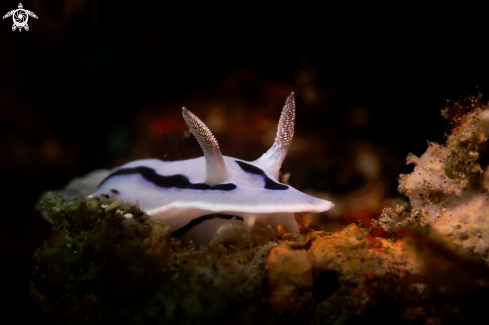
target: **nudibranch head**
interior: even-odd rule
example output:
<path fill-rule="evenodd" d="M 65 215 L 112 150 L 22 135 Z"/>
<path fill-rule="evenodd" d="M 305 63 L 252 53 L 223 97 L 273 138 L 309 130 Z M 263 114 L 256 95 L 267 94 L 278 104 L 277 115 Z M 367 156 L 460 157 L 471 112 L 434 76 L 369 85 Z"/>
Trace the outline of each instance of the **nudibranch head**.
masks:
<path fill-rule="evenodd" d="M 148 159 L 133 161 L 113 170 L 110 175 L 103 180 L 93 194 L 109 194 L 131 202 L 138 201 L 140 206 L 154 219 L 160 220 L 171 226 L 173 235 L 186 241 L 193 240 L 197 245 L 223 242 L 232 238 L 236 235 L 235 227 L 258 232 L 269 232 L 269 225 L 275 233 L 278 225 L 285 226 L 290 233 L 300 231 L 293 215 L 297 212 L 324 212 L 335 206 L 331 202 L 313 197 L 299 191 L 288 185 L 280 183 L 278 178 L 281 165 L 286 155 L 294 134 L 295 105 L 293 92 L 288 98 L 282 111 L 275 141 L 271 148 L 257 160 L 250 162 L 222 155 L 217 141 L 205 124 L 186 108 L 181 109 L 184 119 L 203 150 L 204 157 L 180 161 L 163 161 L 156 159 Z"/>

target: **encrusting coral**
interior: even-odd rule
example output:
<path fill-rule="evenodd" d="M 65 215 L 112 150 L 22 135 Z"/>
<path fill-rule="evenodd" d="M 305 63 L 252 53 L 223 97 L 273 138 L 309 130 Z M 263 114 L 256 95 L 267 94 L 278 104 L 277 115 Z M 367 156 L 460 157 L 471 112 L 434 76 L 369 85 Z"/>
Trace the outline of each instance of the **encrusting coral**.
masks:
<path fill-rule="evenodd" d="M 414 171 L 406 175 L 400 175 L 399 192 L 407 196 L 410 204 L 385 209 L 378 222 L 387 233 L 405 226 L 425 226 L 429 224 L 435 236 L 461 247 L 466 252 L 479 255 L 489 260 L 489 167 L 488 162 L 489 112 L 488 107 L 481 104 L 481 94 L 454 102 L 443 109 L 441 114 L 450 121 L 453 127 L 445 145 L 430 143 L 425 153 L 418 158 L 412 154 L 407 155 L 407 164 L 415 163 Z"/>

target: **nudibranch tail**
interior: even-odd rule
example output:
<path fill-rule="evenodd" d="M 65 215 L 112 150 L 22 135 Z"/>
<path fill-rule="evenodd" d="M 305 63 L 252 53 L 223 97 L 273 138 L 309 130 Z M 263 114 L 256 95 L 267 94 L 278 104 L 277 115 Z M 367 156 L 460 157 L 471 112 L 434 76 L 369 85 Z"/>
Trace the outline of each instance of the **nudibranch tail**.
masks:
<path fill-rule="evenodd" d="M 253 163 L 256 165 L 267 171 L 278 179 L 279 171 L 281 167 L 282 163 L 286 156 L 292 140 L 294 133 L 295 107 L 294 91 L 288 97 L 282 110 L 278 126 L 277 134 L 274 143 L 270 149 Z"/>
<path fill-rule="evenodd" d="M 205 124 L 191 112 L 184 107 L 183 106 L 182 111 L 184 119 L 190 130 L 200 145 L 204 153 L 206 165 L 206 178 L 205 182 L 210 185 L 218 184 L 223 182 L 227 174 L 227 169 L 217 141 L 211 132 Z"/>

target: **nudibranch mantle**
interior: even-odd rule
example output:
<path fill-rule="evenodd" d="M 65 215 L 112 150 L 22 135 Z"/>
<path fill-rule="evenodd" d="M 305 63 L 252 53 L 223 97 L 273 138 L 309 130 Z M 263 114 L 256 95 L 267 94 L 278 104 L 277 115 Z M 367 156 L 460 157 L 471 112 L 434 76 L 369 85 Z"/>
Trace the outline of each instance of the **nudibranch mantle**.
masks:
<path fill-rule="evenodd" d="M 182 109 L 184 119 L 204 151 L 204 157 L 180 161 L 162 161 L 158 159 L 147 159 L 133 161 L 115 169 L 103 180 L 93 194 L 109 194 L 129 202 L 139 202 L 140 207 L 148 213 L 152 219 L 163 221 L 171 227 L 173 236 L 178 237 L 187 242 L 192 239 L 196 245 L 219 243 L 233 238 L 236 234 L 235 228 L 247 229 L 257 233 L 264 232 L 276 231 L 278 225 L 283 225 L 289 232 L 298 232 L 299 228 L 294 216 L 295 212 L 321 212 L 329 210 L 335 205 L 331 202 L 310 196 L 278 181 L 279 169 L 291 143 L 294 131 L 295 110 L 294 93 L 288 97 L 282 112 L 274 145 L 260 159 L 250 162 L 222 155 L 216 140 L 205 124 L 187 109 Z"/>

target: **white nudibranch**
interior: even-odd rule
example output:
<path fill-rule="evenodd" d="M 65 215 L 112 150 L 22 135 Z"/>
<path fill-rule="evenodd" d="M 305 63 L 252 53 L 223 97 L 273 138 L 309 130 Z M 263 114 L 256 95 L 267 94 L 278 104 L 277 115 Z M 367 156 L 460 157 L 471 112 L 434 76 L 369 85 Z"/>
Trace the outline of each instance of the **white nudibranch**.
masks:
<path fill-rule="evenodd" d="M 292 140 L 294 132 L 295 109 L 294 92 L 287 99 L 282 111 L 275 141 L 272 147 L 257 160 L 250 162 L 222 155 L 215 137 L 204 123 L 186 108 L 182 109 L 183 117 L 190 130 L 199 143 L 204 153 L 203 157 L 179 161 L 163 161 L 156 159 L 135 160 L 115 169 L 103 180 L 92 194 L 108 194 L 129 202 L 139 202 L 140 207 L 148 213 L 152 219 L 163 221 L 171 227 L 173 236 L 187 242 L 191 239 L 197 245 L 215 244 L 232 239 L 236 234 L 236 228 L 259 233 L 270 233 L 270 229 L 276 232 L 278 224 L 284 227 L 290 232 L 300 232 L 294 216 L 296 212 L 321 212 L 329 210 L 335 205 L 331 202 L 310 196 L 278 181 L 279 171 Z"/>

